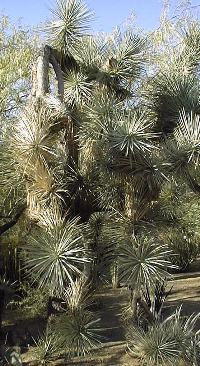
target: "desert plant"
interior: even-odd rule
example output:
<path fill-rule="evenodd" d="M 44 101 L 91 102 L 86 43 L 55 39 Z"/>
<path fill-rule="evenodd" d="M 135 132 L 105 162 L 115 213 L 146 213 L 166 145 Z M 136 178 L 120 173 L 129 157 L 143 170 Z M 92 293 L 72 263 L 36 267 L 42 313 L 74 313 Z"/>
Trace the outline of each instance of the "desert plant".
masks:
<path fill-rule="evenodd" d="M 143 291 L 143 297 L 145 300 L 145 301 L 156 319 L 160 319 L 161 314 L 163 306 L 167 298 L 171 292 L 172 288 L 172 286 L 170 290 L 167 290 L 167 284 L 164 282 L 157 282 L 154 288 L 151 291 L 146 285 L 146 287 Z"/>
<path fill-rule="evenodd" d="M 160 323 L 157 323 L 150 327 L 146 332 L 138 328 L 130 327 L 127 337 L 128 341 L 128 346 L 131 353 L 133 355 L 140 358 L 143 365 L 154 366 L 177 364 L 181 359 L 185 359 L 185 361 L 194 362 L 194 348 L 198 346 L 198 331 L 194 330 L 200 315 L 193 314 L 186 319 L 181 317 L 181 306 L 170 316 Z"/>
<path fill-rule="evenodd" d="M 65 291 L 63 295 L 63 299 L 65 303 L 66 301 L 67 311 L 68 311 L 73 314 L 79 311 L 87 309 L 92 303 L 93 302 L 92 295 L 93 297 L 93 292 L 90 285 L 85 277 L 81 277 L 79 278 L 78 278 L 72 283 L 70 285 Z"/>
<path fill-rule="evenodd" d="M 62 293 L 69 283 L 73 281 L 75 275 L 80 275 L 83 268 L 83 264 L 89 261 L 86 251 L 83 245 L 82 236 L 80 228 L 78 225 L 78 219 L 67 221 L 58 217 L 56 220 L 54 216 L 55 220 L 50 223 L 48 220 L 49 225 L 44 229 L 35 231 L 34 235 L 30 237 L 25 249 L 26 261 L 26 267 L 33 281 L 39 285 L 42 288 L 46 287 L 50 293 L 60 295 Z"/>
<path fill-rule="evenodd" d="M 9 224 L 0 226 L 0 234 L 5 232 L 18 221 L 23 212 L 27 217 L 30 227 L 23 250 L 23 256 L 26 272 L 30 279 L 32 287 L 39 287 L 64 304 L 64 313 L 55 318 L 54 330 L 65 343 L 66 355 L 84 355 L 99 344 L 98 318 L 87 309 L 87 287 L 80 282 L 82 277 L 88 283 L 94 278 L 103 284 L 111 282 L 111 270 L 116 267 L 122 283 L 131 289 L 134 314 L 139 303 L 145 311 L 150 323 L 154 325 L 151 331 L 158 335 L 159 326 L 155 321 L 155 317 L 142 297 L 142 290 L 154 291 L 156 284 L 166 279 L 171 256 L 165 235 L 157 235 L 156 240 L 143 232 L 156 225 L 159 230 L 180 220 L 180 214 L 174 214 L 166 204 L 166 215 L 159 215 L 155 220 L 157 203 L 163 192 L 163 187 L 171 181 L 182 188 L 186 186 L 195 194 L 200 192 L 199 175 L 200 132 L 199 123 L 199 26 L 189 25 L 184 30 L 168 21 L 148 37 L 143 37 L 132 29 L 124 32 L 118 30 L 110 37 L 97 37 L 88 34 L 91 13 L 80 0 L 57 0 L 52 18 L 46 25 L 47 43 L 42 49 L 33 67 L 33 86 L 25 108 L 18 113 L 12 125 L 2 136 L 0 163 L 2 167 L 2 190 L 13 184 L 18 193 L 17 202 L 23 199 L 25 206 Z M 164 324 L 159 345 L 166 339 L 166 350 L 163 359 L 175 360 L 181 351 L 175 340 L 170 338 L 168 325 L 173 326 L 175 317 Z M 162 362 L 162 355 L 157 357 L 152 353 L 154 360 Z M 48 356 L 48 342 L 44 341 L 45 349 Z M 168 344 L 173 346 L 168 355 Z M 52 68 L 57 82 L 52 78 Z"/>
<path fill-rule="evenodd" d="M 172 252 L 173 254 L 171 258 L 172 262 L 181 270 L 183 271 L 187 271 L 190 264 L 191 263 L 197 258 L 199 251 L 199 244 L 196 240 L 195 237 L 183 231 L 179 230 L 175 230 L 175 227 L 171 232 L 171 236 L 169 233 L 169 248 Z"/>
<path fill-rule="evenodd" d="M 38 339 L 34 340 L 35 344 L 35 346 L 33 352 L 33 356 L 35 356 L 42 366 L 43 365 L 48 365 L 51 360 L 56 357 L 60 356 L 63 352 L 63 344 L 59 336 L 52 332 L 51 331 L 51 330 L 47 328 L 44 334 L 38 337 Z"/>
<path fill-rule="evenodd" d="M 136 313 L 137 302 L 140 301 L 140 304 L 144 309 L 148 316 L 150 321 L 152 321 L 154 317 L 153 317 L 151 312 L 148 312 L 148 307 L 141 300 L 141 289 L 147 287 L 150 289 L 155 288 L 158 281 L 162 281 L 166 279 L 168 275 L 167 270 L 167 266 L 171 265 L 167 258 L 168 254 L 169 256 L 169 251 L 167 247 L 155 243 L 149 240 L 144 238 L 140 238 L 140 240 L 132 239 L 129 244 L 120 248 L 119 257 L 119 267 L 120 277 L 131 290 L 132 291 L 132 295 L 133 317 Z"/>
<path fill-rule="evenodd" d="M 58 334 L 64 345 L 64 350 L 67 357 L 74 356 L 83 356 L 89 353 L 100 345 L 103 338 L 101 334 L 100 322 L 100 318 L 96 315 L 86 310 L 79 309 L 73 313 L 70 311 L 60 316 L 53 320 L 52 327 L 53 331 Z"/>

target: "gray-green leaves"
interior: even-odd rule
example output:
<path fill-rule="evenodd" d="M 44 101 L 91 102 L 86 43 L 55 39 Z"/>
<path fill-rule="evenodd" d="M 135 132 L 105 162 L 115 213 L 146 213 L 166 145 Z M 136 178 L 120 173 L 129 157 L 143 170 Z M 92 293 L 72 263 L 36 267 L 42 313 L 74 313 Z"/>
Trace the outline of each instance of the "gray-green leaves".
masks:
<path fill-rule="evenodd" d="M 78 224 L 78 220 L 74 219 L 69 221 L 62 220 L 52 221 L 52 224 L 43 229 L 38 229 L 33 235 L 28 238 L 28 242 L 25 249 L 26 251 L 27 259 L 26 266 L 30 275 L 39 286 L 47 288 L 52 293 L 61 294 L 68 285 L 69 283 L 73 282 L 74 278 L 82 273 L 84 263 L 89 261 L 88 256 L 84 248 L 82 235 L 80 226 Z"/>
<path fill-rule="evenodd" d="M 124 280 L 126 284 L 130 285 L 133 287 L 139 288 L 142 286 L 155 286 L 156 282 L 164 280 L 168 275 L 167 270 L 166 272 L 167 267 L 170 263 L 168 262 L 167 257 L 169 254 L 169 250 L 164 246 L 144 239 L 139 241 L 133 240 L 125 246 L 120 247 L 119 256 L 120 273 L 122 280 Z"/>

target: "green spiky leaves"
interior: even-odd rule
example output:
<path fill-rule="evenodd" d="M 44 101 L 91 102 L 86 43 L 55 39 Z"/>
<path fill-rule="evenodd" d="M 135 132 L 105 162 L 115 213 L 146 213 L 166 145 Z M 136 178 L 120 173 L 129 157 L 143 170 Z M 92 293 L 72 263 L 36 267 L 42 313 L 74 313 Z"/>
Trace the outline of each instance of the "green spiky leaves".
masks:
<path fill-rule="evenodd" d="M 89 28 L 89 22 L 91 19 L 92 14 L 87 8 L 85 4 L 80 0 L 58 0 L 56 3 L 56 8 L 52 12 L 54 16 L 51 22 L 47 25 L 45 29 L 49 35 L 49 38 L 51 45 L 64 54 L 68 53 L 72 49 L 77 46 L 80 39 Z"/>
<path fill-rule="evenodd" d="M 31 236 L 29 238 L 25 249 L 26 255 L 26 267 L 33 280 L 41 287 L 45 287 L 52 293 L 56 293 L 61 294 L 68 285 L 78 275 L 80 275 L 83 270 L 83 265 L 89 261 L 86 251 L 83 245 L 83 240 L 80 227 L 77 218 L 66 222 L 58 217 L 51 217 L 51 214 L 49 220 L 42 218 L 40 224 L 45 226 L 43 230 L 39 229 Z M 54 216 L 59 216 L 59 214 L 55 214 Z"/>
<path fill-rule="evenodd" d="M 134 35 L 131 31 L 127 31 L 124 35 L 118 33 L 118 37 L 114 37 L 118 40 L 113 44 L 112 56 L 109 60 L 108 69 L 109 74 L 115 77 L 120 77 L 126 79 L 128 78 L 134 80 L 140 74 L 141 70 L 144 60 L 144 55 L 145 41 L 137 35 Z"/>
<path fill-rule="evenodd" d="M 200 187 L 198 182 L 199 174 L 199 165 L 200 143 L 200 128 L 199 115 L 192 113 L 188 114 L 183 110 L 182 110 L 178 121 L 178 125 L 174 132 L 174 138 L 167 141 L 165 150 L 169 168 L 170 171 L 184 178 L 185 179 L 193 191 L 200 192 Z"/>
<path fill-rule="evenodd" d="M 13 150 L 13 154 L 15 159 L 21 166 L 21 171 L 25 174 L 29 175 L 34 166 L 39 164 L 46 165 L 49 160 L 53 159 L 56 155 L 54 145 L 57 139 L 56 135 L 51 133 L 52 122 L 54 115 L 51 111 L 44 107 L 39 107 L 39 109 L 35 108 L 33 105 L 28 108 L 24 110 L 22 114 L 19 118 L 14 127 L 13 135 L 11 138 L 11 146 Z"/>
<path fill-rule="evenodd" d="M 199 165 L 200 143 L 200 119 L 199 115 L 197 115 L 191 112 L 190 114 L 186 114 L 184 110 L 180 111 L 180 116 L 178 125 L 174 133 L 175 139 L 176 140 L 179 147 L 184 147 L 188 152 L 188 156 L 187 163 L 194 162 L 195 166 Z"/>
<path fill-rule="evenodd" d="M 139 241 L 133 240 L 129 243 L 120 248 L 119 256 L 120 274 L 122 279 L 128 284 L 134 287 L 146 286 L 150 287 L 155 285 L 157 281 L 161 281 L 165 279 L 168 275 L 166 269 L 170 264 L 167 258 L 170 252 L 166 246 L 163 246 L 144 239 Z"/>
<path fill-rule="evenodd" d="M 140 113 L 134 110 L 132 111 L 125 112 L 120 115 L 119 114 L 119 118 L 114 127 L 110 135 L 111 148 L 117 149 L 123 152 L 125 156 L 139 152 L 149 151 L 153 148 L 151 140 L 157 136 L 157 135 L 152 132 L 151 128 L 153 124 L 147 119 L 144 113 Z"/>
<path fill-rule="evenodd" d="M 74 313 L 70 313 L 64 314 L 60 316 L 55 320 L 54 329 L 63 341 L 65 352 L 68 357 L 77 356 L 84 356 L 89 353 L 100 345 L 102 338 L 101 334 L 101 330 L 99 324 L 100 319 L 94 314 L 85 310 L 81 310 Z"/>
<path fill-rule="evenodd" d="M 134 327 L 130 327 L 127 335 L 129 349 L 133 355 L 140 358 L 142 362 L 142 365 L 155 366 L 162 366 L 169 365 L 171 366 L 177 364 L 182 360 L 192 363 L 197 365 L 199 348 L 199 332 L 195 332 L 195 326 L 199 318 L 200 314 L 193 314 L 187 319 L 181 318 L 181 306 L 170 316 L 160 323 L 156 324 L 149 328 L 147 332 L 141 330 Z"/>
<path fill-rule="evenodd" d="M 85 101 L 89 100 L 91 94 L 92 84 L 92 83 L 88 81 L 86 76 L 82 73 L 80 72 L 72 71 L 65 75 L 65 88 L 64 95 L 67 105 L 73 106 L 76 104 L 78 105 Z"/>

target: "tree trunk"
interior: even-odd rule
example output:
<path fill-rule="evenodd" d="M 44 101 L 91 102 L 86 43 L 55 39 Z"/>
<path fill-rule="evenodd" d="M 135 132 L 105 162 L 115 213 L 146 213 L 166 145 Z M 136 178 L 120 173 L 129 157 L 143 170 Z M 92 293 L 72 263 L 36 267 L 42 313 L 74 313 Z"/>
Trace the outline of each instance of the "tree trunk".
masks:
<path fill-rule="evenodd" d="M 50 56 L 48 47 L 47 49 L 45 46 L 42 53 L 43 54 L 39 56 L 37 62 L 37 81 L 36 94 L 36 98 L 41 97 L 42 97 L 47 93 L 49 92 L 49 56 Z"/>
<path fill-rule="evenodd" d="M 130 289 L 131 293 L 130 304 L 131 302 L 132 315 L 134 322 L 137 318 L 137 307 L 138 299 L 140 296 L 139 292 L 137 291 L 139 290 L 133 290 L 131 287 Z"/>
<path fill-rule="evenodd" d="M 155 319 L 156 320 L 154 316 L 151 312 L 149 308 L 145 302 L 145 301 L 140 298 L 142 297 L 139 297 L 137 301 L 138 301 L 138 304 L 143 310 L 144 311 L 148 321 L 152 324 L 155 323 Z"/>
<path fill-rule="evenodd" d="M 112 288 L 115 289 L 119 287 L 119 280 L 118 267 L 117 263 L 115 263 L 113 264 L 112 273 Z"/>
<path fill-rule="evenodd" d="M 2 321 L 3 313 L 4 305 L 5 295 L 5 291 L 2 289 L 0 289 L 0 337 L 1 335 Z"/>
<path fill-rule="evenodd" d="M 156 320 L 154 316 L 151 312 L 149 308 L 145 302 L 141 297 L 139 290 L 135 289 L 134 291 L 131 287 L 131 302 L 132 314 L 133 320 L 136 320 L 137 318 L 137 305 L 139 305 L 142 309 L 144 312 L 149 323 L 153 324 L 155 321 Z"/>
<path fill-rule="evenodd" d="M 27 206 L 27 204 L 25 204 L 21 206 L 18 210 L 16 214 L 13 218 L 13 219 L 9 221 L 9 222 L 5 224 L 0 226 L 0 235 L 1 235 L 5 232 L 11 228 L 16 224 L 17 224 L 18 221 L 21 216 L 25 210 Z"/>
<path fill-rule="evenodd" d="M 124 210 L 125 216 L 134 220 L 135 214 L 134 198 L 134 194 L 133 187 L 130 183 L 131 182 L 125 182 L 125 195 Z"/>

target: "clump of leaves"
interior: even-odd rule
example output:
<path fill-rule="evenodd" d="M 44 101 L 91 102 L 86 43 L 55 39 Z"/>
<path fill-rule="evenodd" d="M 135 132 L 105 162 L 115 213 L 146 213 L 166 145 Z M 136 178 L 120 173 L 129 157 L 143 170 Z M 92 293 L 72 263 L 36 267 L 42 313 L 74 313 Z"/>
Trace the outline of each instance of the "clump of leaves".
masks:
<path fill-rule="evenodd" d="M 100 345 L 102 339 L 101 332 L 100 323 L 100 319 L 94 314 L 89 311 L 85 310 L 78 310 L 73 313 L 69 312 L 61 315 L 52 321 L 52 328 L 55 333 L 59 335 L 61 341 L 63 341 L 66 357 L 76 356 L 84 356 L 89 353 Z"/>
<path fill-rule="evenodd" d="M 119 266 L 121 279 L 125 281 L 125 283 L 134 287 L 147 286 L 152 288 L 156 285 L 157 281 L 163 281 L 168 275 L 167 271 L 167 267 L 171 264 L 167 259 L 170 252 L 167 247 L 146 238 L 140 238 L 140 240 L 133 239 L 126 247 L 125 245 L 120 248 L 119 255 Z"/>
<path fill-rule="evenodd" d="M 199 346 L 199 332 L 195 332 L 195 327 L 200 314 L 193 314 L 187 319 L 181 318 L 181 306 L 175 311 L 176 312 L 160 323 L 156 323 L 148 328 L 147 332 L 132 326 L 130 327 L 127 335 L 128 345 L 130 351 L 132 355 L 141 359 L 141 365 L 156 366 L 177 365 L 182 359 L 196 365 Z"/>
<path fill-rule="evenodd" d="M 82 278 L 77 278 L 67 289 L 64 293 L 64 299 L 66 303 L 68 311 L 69 311 L 74 314 L 75 313 L 80 310 L 82 310 L 87 309 L 89 305 L 91 305 L 93 301 L 92 298 L 93 293 L 89 285 L 84 277 L 80 277 Z"/>
<path fill-rule="evenodd" d="M 63 345 L 62 341 L 59 336 L 55 333 L 54 333 L 47 328 L 46 332 L 42 335 L 36 340 L 35 341 L 35 346 L 33 351 L 34 355 L 35 356 L 36 356 L 41 365 L 48 365 L 49 361 L 51 361 L 53 358 L 58 356 L 62 354 L 63 350 Z"/>
<path fill-rule="evenodd" d="M 167 282 L 157 282 L 154 288 L 151 290 L 147 287 L 144 289 L 143 294 L 144 299 L 148 307 L 149 307 L 155 318 L 156 319 L 160 319 L 161 314 L 163 306 L 167 298 L 171 292 L 172 288 L 168 291 L 167 290 Z"/>
<path fill-rule="evenodd" d="M 171 260 L 180 270 L 185 271 L 189 268 L 190 263 L 191 263 L 196 259 L 199 252 L 199 244 L 197 240 L 196 242 L 195 236 L 183 231 L 184 230 L 179 230 L 176 228 L 172 228 L 169 233 L 169 247 L 172 252 Z"/>
<path fill-rule="evenodd" d="M 36 231 L 28 238 L 28 242 L 25 249 L 27 258 L 26 266 L 29 274 L 38 285 L 41 288 L 45 288 L 53 294 L 61 294 L 66 286 L 71 282 L 73 282 L 74 275 L 80 275 L 84 264 L 89 262 L 88 256 L 83 244 L 83 238 L 80 224 L 79 226 L 77 218 L 66 222 L 64 218 L 61 218 L 59 213 L 50 210 L 40 217 L 40 224 L 44 229 L 38 228 L 37 233 Z"/>

